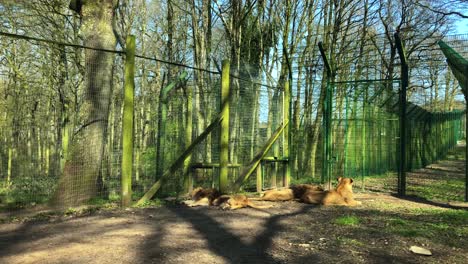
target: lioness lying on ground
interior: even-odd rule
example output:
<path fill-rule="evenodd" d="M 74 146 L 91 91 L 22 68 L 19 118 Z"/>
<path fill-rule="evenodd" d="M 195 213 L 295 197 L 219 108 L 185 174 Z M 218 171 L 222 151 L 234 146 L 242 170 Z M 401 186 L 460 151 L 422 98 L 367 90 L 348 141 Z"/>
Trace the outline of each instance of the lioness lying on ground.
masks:
<path fill-rule="evenodd" d="M 250 200 L 247 196 L 238 194 L 236 195 L 224 195 L 220 197 L 216 200 L 214 205 L 216 205 L 225 210 L 229 209 L 232 210 L 249 207 L 259 209 L 263 209 L 273 207 L 270 205 L 266 206 L 262 206 L 256 205 L 250 201 Z"/>
<path fill-rule="evenodd" d="M 198 187 L 192 191 L 190 195 L 193 200 L 189 200 L 182 202 L 185 204 L 192 207 L 197 206 L 218 206 L 226 211 L 228 209 L 233 210 L 248 207 L 260 209 L 264 208 L 268 208 L 272 206 L 259 206 L 254 204 L 249 200 L 247 196 L 243 195 L 221 195 L 220 192 L 213 188 L 205 189 Z"/>
<path fill-rule="evenodd" d="M 302 196 L 300 200 L 305 203 L 327 205 L 335 205 L 354 206 L 363 204 L 359 201 L 354 200 L 353 195 L 352 186 L 353 180 L 350 178 L 346 178 L 340 177 L 336 180 L 338 180 L 338 185 L 335 190 L 325 191 L 317 191 L 309 190 L 305 192 Z"/>
<path fill-rule="evenodd" d="M 310 191 L 324 191 L 322 187 L 316 185 L 308 184 L 298 184 L 300 185 L 295 185 L 290 187 L 286 189 L 278 190 L 270 190 L 266 191 L 262 197 L 258 198 L 254 199 L 256 200 L 271 201 L 287 201 L 295 199 L 301 199 L 301 198 L 305 192 Z"/>

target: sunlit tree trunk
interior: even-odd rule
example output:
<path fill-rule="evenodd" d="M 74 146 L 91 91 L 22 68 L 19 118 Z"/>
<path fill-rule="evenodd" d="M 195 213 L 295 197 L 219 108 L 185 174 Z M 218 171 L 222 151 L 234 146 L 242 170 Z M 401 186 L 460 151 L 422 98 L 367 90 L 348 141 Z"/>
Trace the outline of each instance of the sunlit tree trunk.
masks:
<path fill-rule="evenodd" d="M 105 141 L 104 137 L 108 121 L 108 113 L 111 91 L 113 60 L 115 54 L 96 50 L 85 49 L 85 86 L 84 101 L 79 113 L 81 124 L 73 136 L 69 151 L 69 155 L 66 161 L 64 171 L 59 181 L 58 186 L 53 198 L 53 204 L 64 206 L 76 205 L 92 198 L 97 194 L 100 171 Z M 99 0 L 94 2 L 88 1 L 84 2 L 80 10 L 75 10 L 82 15 L 81 29 L 85 46 L 103 49 L 114 49 L 117 42 L 112 29 L 113 9 L 113 0 Z"/>

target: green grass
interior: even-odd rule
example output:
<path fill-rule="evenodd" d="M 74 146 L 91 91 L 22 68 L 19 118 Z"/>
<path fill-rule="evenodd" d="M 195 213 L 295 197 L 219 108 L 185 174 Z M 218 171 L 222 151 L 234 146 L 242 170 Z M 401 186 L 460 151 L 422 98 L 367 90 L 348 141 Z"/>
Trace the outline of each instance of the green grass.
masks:
<path fill-rule="evenodd" d="M 167 202 L 163 200 L 159 199 L 154 199 L 147 201 L 137 206 L 138 208 L 151 207 L 160 207 L 166 204 Z"/>
<path fill-rule="evenodd" d="M 359 247 L 365 246 L 366 244 L 357 239 L 345 237 L 337 237 L 337 241 L 341 244 L 348 245 L 353 245 Z"/>
<path fill-rule="evenodd" d="M 14 179 L 12 181 L 9 185 L 3 184 L 0 187 L 0 211 L 2 208 L 8 210 L 22 208 L 32 205 L 46 203 L 55 188 L 56 183 L 54 178 L 38 176 L 36 177 L 25 177 Z"/>
<path fill-rule="evenodd" d="M 461 238 L 468 237 L 468 211 L 464 210 L 453 210 L 431 209 L 412 209 L 409 214 L 401 217 L 396 217 L 388 219 L 384 219 L 386 227 L 386 231 L 400 236 L 416 238 L 417 237 L 426 238 L 435 241 L 439 241 L 453 246 L 457 246 Z"/>
<path fill-rule="evenodd" d="M 348 216 L 345 216 L 339 217 L 334 220 L 334 223 L 340 225 L 354 226 L 359 225 L 360 221 L 361 220 L 357 217 L 352 215 Z"/>
<path fill-rule="evenodd" d="M 420 197 L 428 200 L 448 202 L 446 201 L 457 201 L 462 202 L 464 199 L 464 181 L 460 179 L 442 179 L 439 181 L 435 181 L 434 184 L 430 184 L 414 186 L 408 183 L 407 191 Z"/>

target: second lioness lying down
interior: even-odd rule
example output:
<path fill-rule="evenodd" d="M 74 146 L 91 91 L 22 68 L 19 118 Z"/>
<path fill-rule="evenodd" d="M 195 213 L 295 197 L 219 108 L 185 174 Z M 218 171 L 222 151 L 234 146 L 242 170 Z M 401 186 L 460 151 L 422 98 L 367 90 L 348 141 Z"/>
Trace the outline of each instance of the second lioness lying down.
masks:
<path fill-rule="evenodd" d="M 301 198 L 305 192 L 310 191 L 324 191 L 323 188 L 317 185 L 307 184 L 299 184 L 297 185 L 291 186 L 288 188 L 280 190 L 269 190 L 264 193 L 262 197 L 258 198 L 253 199 L 255 200 L 270 201 L 288 201 Z"/>
<path fill-rule="evenodd" d="M 270 208 L 272 206 L 262 206 L 256 205 L 250 201 L 248 197 L 244 195 L 221 195 L 221 193 L 215 189 L 211 188 L 206 189 L 199 187 L 193 190 L 190 195 L 191 200 L 184 201 L 184 205 L 185 204 L 192 207 L 197 206 L 218 206 L 226 211 L 228 209 L 233 210 L 248 207 L 260 209 L 266 208 Z"/>
<path fill-rule="evenodd" d="M 339 177 L 338 182 L 336 189 L 327 191 L 318 191 L 308 190 L 301 196 L 300 200 L 305 203 L 327 205 L 333 205 L 354 206 L 363 204 L 359 201 L 354 200 L 352 188 L 353 181 L 351 178 L 347 178 Z"/>

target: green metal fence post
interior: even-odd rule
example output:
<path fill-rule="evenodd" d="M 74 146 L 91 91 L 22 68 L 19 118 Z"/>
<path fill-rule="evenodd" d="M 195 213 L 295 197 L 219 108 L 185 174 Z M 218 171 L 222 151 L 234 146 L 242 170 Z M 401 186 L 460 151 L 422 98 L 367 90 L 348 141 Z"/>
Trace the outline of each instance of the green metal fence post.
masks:
<path fill-rule="evenodd" d="M 318 42 L 318 47 L 325 65 L 326 73 L 326 89 L 323 107 L 323 133 L 324 137 L 322 138 L 323 142 L 323 147 L 322 154 L 323 152 L 322 161 L 322 176 L 321 180 L 323 184 L 327 180 L 329 189 L 331 186 L 331 128 L 332 106 L 332 89 L 331 78 L 333 73 L 326 55 L 323 46 L 322 42 Z"/>
<path fill-rule="evenodd" d="M 122 193 L 121 200 L 122 207 L 127 207 L 131 205 L 131 195 L 133 160 L 134 115 L 134 77 L 135 69 L 134 71 L 135 59 L 135 37 L 131 35 L 127 37 L 126 46 L 125 69 L 124 105 L 123 108 L 122 135 L 122 168 L 121 189 Z"/>
<path fill-rule="evenodd" d="M 290 128 L 293 122 L 289 123 L 290 116 L 291 102 L 291 98 L 290 85 L 291 79 L 285 81 L 284 89 L 283 108 L 283 123 L 288 122 L 289 125 L 285 127 L 283 134 L 283 152 L 285 157 L 289 160 L 284 163 L 285 169 L 285 174 L 283 180 L 283 186 L 285 187 L 289 186 L 291 166 L 292 159 L 290 153 L 290 143 L 291 141 Z"/>
<path fill-rule="evenodd" d="M 409 81 L 408 68 L 404 47 L 401 39 L 398 33 L 394 34 L 396 44 L 398 51 L 401 63 L 401 84 L 399 98 L 399 125 L 400 123 L 399 132 L 399 148 L 399 155 L 398 178 L 398 195 L 406 195 L 406 137 L 407 123 L 406 116 L 407 96 L 406 94 Z"/>

